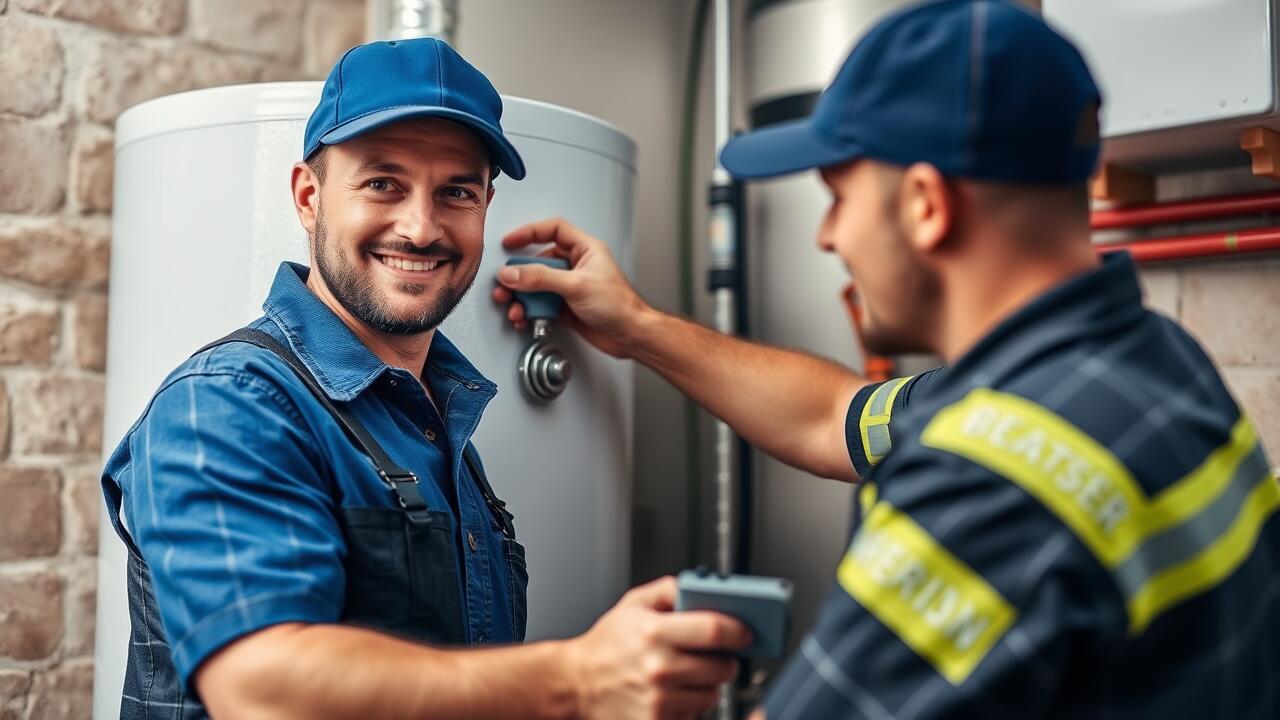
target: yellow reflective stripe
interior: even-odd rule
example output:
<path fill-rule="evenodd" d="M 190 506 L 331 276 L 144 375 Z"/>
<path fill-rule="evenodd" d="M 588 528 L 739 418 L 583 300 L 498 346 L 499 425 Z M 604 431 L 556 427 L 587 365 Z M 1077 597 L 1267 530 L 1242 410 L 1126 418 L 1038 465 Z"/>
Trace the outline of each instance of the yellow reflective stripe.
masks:
<path fill-rule="evenodd" d="M 1016 620 L 1017 612 L 987 581 L 930 536 L 914 520 L 882 499 L 873 506 L 836 572 L 840 586 L 953 685 L 960 685 Z"/>
<path fill-rule="evenodd" d="M 1255 429 L 1243 414 L 1232 429 L 1228 442 L 1211 453 L 1202 464 L 1186 476 L 1155 495 L 1150 506 L 1140 517 L 1144 532 L 1148 536 L 1183 522 L 1198 513 L 1223 493 L 1232 480 L 1236 468 L 1253 449 L 1257 442 Z"/>
<path fill-rule="evenodd" d="M 1146 504 L 1145 494 L 1124 465 L 1101 444 L 1053 412 L 1018 396 L 982 388 L 971 391 L 964 399 L 940 411 L 926 428 L 921 443 L 965 457 L 1019 484 L 1061 518 L 1108 568 L 1115 565 L 1133 550 L 1143 537 L 1136 510 Z"/>
<path fill-rule="evenodd" d="M 859 426 L 863 450 L 869 464 L 875 465 L 882 459 L 889 449 L 887 427 L 891 419 L 895 399 L 900 391 L 914 376 L 909 376 L 888 381 L 876 388 L 863 407 L 860 417 Z M 884 426 L 884 430 L 879 436 L 885 440 L 873 443 L 872 426 Z M 882 441 L 884 445 L 883 452 L 874 452 L 872 447 L 880 444 Z M 881 407 L 881 412 L 875 412 L 876 407 Z"/>
<path fill-rule="evenodd" d="M 877 489 L 874 482 L 864 481 L 862 485 L 858 490 L 860 497 L 859 499 L 862 510 L 862 514 L 864 518 L 875 503 L 877 498 Z"/>
<path fill-rule="evenodd" d="M 1264 473 L 1263 478 L 1249 495 L 1237 517 L 1228 530 L 1188 561 L 1157 574 L 1127 601 L 1131 634 L 1139 634 L 1162 612 L 1181 601 L 1205 591 L 1221 582 L 1241 565 L 1252 550 L 1265 522 L 1280 506 L 1280 486 L 1269 473 Z"/>
<path fill-rule="evenodd" d="M 1149 499 L 1124 465 L 1100 444 L 1061 417 L 1024 398 L 987 389 L 977 389 L 937 414 L 922 434 L 921 443 L 965 457 L 1018 484 L 1066 523 L 1112 574 L 1126 601 L 1132 634 L 1143 632 L 1158 615 L 1181 601 L 1216 586 L 1242 563 L 1253 547 L 1263 524 L 1280 506 L 1280 486 L 1269 477 L 1253 426 L 1243 415 L 1232 428 L 1228 441 L 1209 455 L 1195 470 Z"/>

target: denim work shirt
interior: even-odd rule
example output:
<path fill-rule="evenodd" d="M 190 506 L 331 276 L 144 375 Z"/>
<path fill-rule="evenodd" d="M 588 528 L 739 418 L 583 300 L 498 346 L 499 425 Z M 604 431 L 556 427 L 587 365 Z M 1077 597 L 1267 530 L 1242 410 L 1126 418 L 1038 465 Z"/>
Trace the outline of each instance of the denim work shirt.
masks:
<path fill-rule="evenodd" d="M 235 342 L 198 354 L 173 371 L 109 459 L 103 484 L 119 486 L 129 534 L 147 563 L 175 666 L 186 684 L 202 661 L 234 639 L 281 622 L 334 623 L 343 616 L 347 546 L 339 521 L 339 507 L 396 508 L 392 496 L 371 462 L 284 362 L 262 348 Z M 431 509 L 448 511 L 452 519 L 466 642 L 473 644 L 513 642 L 524 634 L 512 602 L 513 589 L 501 530 L 462 456 L 495 389 L 439 331 L 434 336 L 422 380 L 432 389 L 439 412 L 411 372 L 385 365 L 305 285 L 308 267 L 283 262 L 263 308 L 265 316 L 250 324 L 289 345 L 332 401 L 346 404 L 394 461 L 419 476 L 421 493 Z"/>

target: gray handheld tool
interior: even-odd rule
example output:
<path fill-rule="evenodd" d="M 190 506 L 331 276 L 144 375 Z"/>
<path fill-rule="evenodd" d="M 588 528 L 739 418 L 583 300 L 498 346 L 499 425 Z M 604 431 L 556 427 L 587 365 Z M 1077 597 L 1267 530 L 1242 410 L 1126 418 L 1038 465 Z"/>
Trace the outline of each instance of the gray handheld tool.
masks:
<path fill-rule="evenodd" d="M 787 579 L 745 575 L 718 575 L 701 566 L 695 570 L 683 570 L 677 577 L 678 592 L 675 610 L 711 610 L 734 617 L 747 626 L 753 635 L 753 643 L 737 655 L 743 657 L 779 658 L 783 655 L 789 630 L 789 607 L 792 594 L 792 583 Z"/>

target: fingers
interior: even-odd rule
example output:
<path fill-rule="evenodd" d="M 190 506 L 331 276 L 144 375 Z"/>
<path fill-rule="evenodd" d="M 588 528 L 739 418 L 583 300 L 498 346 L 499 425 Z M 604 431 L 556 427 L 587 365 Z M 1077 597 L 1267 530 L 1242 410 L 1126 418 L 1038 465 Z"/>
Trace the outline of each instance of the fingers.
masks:
<path fill-rule="evenodd" d="M 709 611 L 688 611 L 668 615 L 658 619 L 656 630 L 661 640 L 681 649 L 707 651 L 734 651 L 746 648 L 751 643 L 751 633 L 742 623 L 727 615 Z"/>
<path fill-rule="evenodd" d="M 686 718 L 695 719 L 715 705 L 718 698 L 718 688 L 677 689 L 668 691 L 659 702 L 659 716 L 665 718 Z"/>
<path fill-rule="evenodd" d="M 532 244 L 554 243 L 558 247 L 567 252 L 594 241 L 591 236 L 561 218 L 550 218 L 525 225 L 510 232 L 503 239 L 503 246 L 508 249 L 522 248 Z"/>
<path fill-rule="evenodd" d="M 530 292 L 547 291 L 564 296 L 568 295 L 577 282 L 577 278 L 568 270 L 561 270 L 537 264 L 503 267 L 498 274 L 499 282 L 510 289 Z"/>
<path fill-rule="evenodd" d="M 682 652 L 677 651 L 666 655 L 660 665 L 654 668 L 651 679 L 655 684 L 692 689 L 697 688 L 714 688 L 736 677 L 738 670 L 738 663 L 735 658 L 718 655 Z"/>
<path fill-rule="evenodd" d="M 676 579 L 672 576 L 666 576 L 631 589 L 622 598 L 618 605 L 636 605 L 663 612 L 671 611 L 674 607 L 677 589 Z"/>

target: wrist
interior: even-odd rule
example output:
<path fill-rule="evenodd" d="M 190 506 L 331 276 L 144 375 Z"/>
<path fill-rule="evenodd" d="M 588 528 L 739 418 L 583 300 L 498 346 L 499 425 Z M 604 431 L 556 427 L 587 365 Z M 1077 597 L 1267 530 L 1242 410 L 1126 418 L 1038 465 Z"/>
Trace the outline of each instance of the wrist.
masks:
<path fill-rule="evenodd" d="M 640 360 L 649 354 L 656 339 L 662 336 L 662 324 L 667 317 L 664 313 L 643 302 L 633 313 L 628 322 L 624 323 L 624 331 L 623 344 L 627 349 L 628 354 L 634 359 Z"/>
<path fill-rule="evenodd" d="M 579 658 L 579 638 L 567 639 L 569 640 L 547 641 L 536 645 L 545 650 L 544 666 L 547 670 L 546 682 L 540 683 L 546 691 L 539 716 L 555 720 L 565 720 L 582 717 L 582 709 L 585 705 L 582 681 L 585 676 L 581 669 Z"/>

